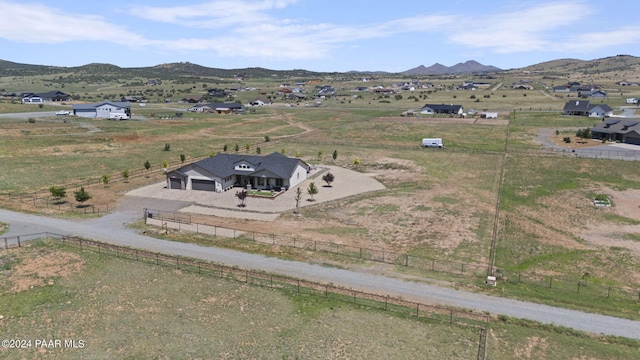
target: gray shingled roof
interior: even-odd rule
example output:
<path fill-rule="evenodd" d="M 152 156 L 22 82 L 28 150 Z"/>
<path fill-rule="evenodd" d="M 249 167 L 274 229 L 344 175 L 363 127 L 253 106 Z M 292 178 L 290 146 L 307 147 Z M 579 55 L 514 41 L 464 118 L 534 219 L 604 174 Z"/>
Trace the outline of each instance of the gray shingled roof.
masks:
<path fill-rule="evenodd" d="M 96 108 L 106 104 L 108 104 L 112 105 L 116 107 L 127 108 L 131 106 L 131 103 L 127 102 L 104 101 L 103 101 L 102 102 L 94 104 L 74 104 L 73 107 L 74 110 L 95 110 Z"/>
<path fill-rule="evenodd" d="M 290 158 L 278 152 L 273 153 L 265 156 L 253 155 L 229 154 L 222 153 L 215 156 L 204 159 L 192 164 L 194 168 L 201 168 L 221 178 L 225 178 L 233 175 L 256 176 L 269 174 L 280 178 L 287 179 L 291 177 L 300 162 L 306 165 L 302 160 L 295 158 Z M 238 170 L 234 169 L 236 164 L 243 161 L 248 162 L 254 166 L 255 171 L 253 172 Z"/>
<path fill-rule="evenodd" d="M 622 134 L 626 134 L 634 131 L 640 134 L 640 119 L 627 119 L 609 118 L 604 120 L 591 129 L 592 132 L 611 134 L 613 133 Z"/>
<path fill-rule="evenodd" d="M 430 108 L 434 110 L 435 111 L 451 111 L 458 112 L 462 106 L 461 105 L 457 105 L 435 104 L 425 104 L 422 109 L 426 108 Z"/>
<path fill-rule="evenodd" d="M 564 107 L 564 111 L 570 111 L 574 112 L 577 111 L 581 111 L 585 112 L 589 110 L 591 107 L 590 108 L 590 103 L 589 101 L 581 100 L 573 100 L 568 102 L 567 102 Z"/>

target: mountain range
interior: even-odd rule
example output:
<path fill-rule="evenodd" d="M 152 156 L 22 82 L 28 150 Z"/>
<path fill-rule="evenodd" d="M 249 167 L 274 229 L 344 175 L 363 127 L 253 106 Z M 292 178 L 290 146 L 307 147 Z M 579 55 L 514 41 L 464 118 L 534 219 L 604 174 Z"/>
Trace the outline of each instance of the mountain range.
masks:
<path fill-rule="evenodd" d="M 468 73 L 482 73 L 502 71 L 500 68 L 493 66 L 487 66 L 473 60 L 470 60 L 463 63 L 459 63 L 450 67 L 437 63 L 434 64 L 428 67 L 421 65 L 415 68 L 400 73 L 409 76 L 427 75 L 461 74 Z"/>
<path fill-rule="evenodd" d="M 523 71 L 551 76 L 564 76 L 569 73 L 596 74 L 601 74 L 609 72 L 636 74 L 640 71 L 640 58 L 629 55 L 617 55 L 594 60 L 562 59 L 545 62 L 517 69 L 503 70 L 494 66 L 487 66 L 471 60 L 450 67 L 437 63 L 427 67 L 423 65 L 396 74 L 378 71 L 352 71 L 344 73 L 336 72 L 317 72 L 300 69 L 284 70 L 273 70 L 257 67 L 238 69 L 222 69 L 203 66 L 187 62 L 170 63 L 146 67 L 124 68 L 109 64 L 96 63 L 75 67 L 68 67 L 24 64 L 0 60 L 0 76 L 17 76 L 56 75 L 60 78 L 72 74 L 74 81 L 94 80 L 98 77 L 103 80 L 140 77 L 166 79 L 205 77 L 234 78 L 232 77 L 261 78 L 275 77 L 282 78 L 296 78 L 334 76 L 387 76 L 391 75 L 414 76 L 461 74 L 472 74 L 507 71 L 512 72 Z"/>

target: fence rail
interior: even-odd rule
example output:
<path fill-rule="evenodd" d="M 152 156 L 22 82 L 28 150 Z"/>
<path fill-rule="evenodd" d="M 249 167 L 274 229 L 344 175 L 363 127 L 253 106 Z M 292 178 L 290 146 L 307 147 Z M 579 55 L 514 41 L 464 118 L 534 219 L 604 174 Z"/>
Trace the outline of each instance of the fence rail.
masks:
<path fill-rule="evenodd" d="M 461 320 L 472 320 L 471 325 L 484 327 L 489 321 L 489 315 L 416 302 L 389 296 L 365 292 L 335 285 L 310 281 L 223 265 L 195 259 L 158 253 L 85 239 L 77 237 L 56 235 L 55 238 L 61 241 L 63 245 L 75 247 L 84 250 L 89 250 L 137 261 L 173 266 L 180 269 L 198 272 L 212 272 L 221 277 L 230 278 L 243 282 L 272 287 L 293 286 L 298 293 L 303 291 L 321 293 L 328 297 L 329 295 L 347 297 L 355 303 L 376 302 L 377 306 L 389 310 L 390 304 L 408 308 L 407 313 L 414 313 L 418 316 L 428 317 L 436 315 L 445 315 L 449 323 L 462 323 Z"/>
<path fill-rule="evenodd" d="M 207 224 L 193 222 L 190 215 L 145 208 L 145 224 L 168 230 L 188 231 L 200 234 L 211 235 L 215 237 L 242 238 L 268 246 L 290 247 L 310 251 L 349 257 L 361 260 L 379 262 L 399 266 L 410 267 L 433 272 L 440 272 L 458 276 L 475 276 L 486 270 L 486 264 L 454 261 L 420 256 L 380 249 L 375 249 L 322 241 L 296 236 L 286 236 Z"/>
<path fill-rule="evenodd" d="M 201 234 L 239 239 L 245 239 L 268 246 L 290 247 L 310 251 L 330 254 L 406 267 L 410 267 L 426 271 L 445 273 L 454 276 L 470 277 L 476 280 L 483 280 L 487 269 L 487 264 L 482 264 L 425 257 L 395 252 L 379 249 L 373 249 L 303 238 L 271 234 L 213 225 L 194 223 L 189 214 L 176 213 L 150 209 L 145 209 L 145 224 L 180 231 L 188 231 Z M 640 288 L 604 285 L 585 279 L 554 277 L 525 272 L 517 273 L 510 273 L 504 270 L 499 270 L 500 280 L 515 284 L 524 284 L 544 287 L 556 292 L 572 293 L 582 297 L 599 297 L 617 301 L 623 300 L 636 302 L 640 305 Z"/>
<path fill-rule="evenodd" d="M 478 350 L 478 359 L 486 359 L 486 335 L 491 317 L 487 314 L 406 300 L 388 295 L 384 295 L 357 290 L 326 283 L 322 283 L 238 268 L 190 258 L 165 254 L 127 247 L 76 237 L 45 232 L 41 233 L 23 235 L 2 239 L 17 239 L 16 245 L 20 247 L 23 241 L 47 238 L 60 241 L 62 245 L 113 256 L 120 258 L 163 266 L 171 266 L 184 271 L 196 272 L 269 288 L 286 290 L 299 294 L 304 294 L 332 299 L 422 318 L 441 323 L 478 329 L 479 333 Z"/>

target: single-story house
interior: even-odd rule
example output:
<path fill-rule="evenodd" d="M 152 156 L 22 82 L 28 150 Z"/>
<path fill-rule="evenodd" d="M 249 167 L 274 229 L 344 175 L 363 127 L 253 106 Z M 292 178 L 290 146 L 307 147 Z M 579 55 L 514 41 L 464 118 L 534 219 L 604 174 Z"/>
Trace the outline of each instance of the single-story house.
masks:
<path fill-rule="evenodd" d="M 590 109 L 589 110 L 589 117 L 608 117 L 612 115 L 613 113 L 613 109 L 609 106 L 606 104 L 600 104 L 598 105 L 592 105 Z"/>
<path fill-rule="evenodd" d="M 308 164 L 299 158 L 290 158 L 277 152 L 264 156 L 221 153 L 171 171 L 166 173 L 167 189 L 192 190 L 199 190 L 219 192 L 225 191 L 237 186 L 263 190 L 268 189 L 277 191 L 291 189 L 305 180 L 310 168 Z"/>
<path fill-rule="evenodd" d="M 44 100 L 41 97 L 34 94 L 30 95 L 28 95 L 22 98 L 22 103 L 25 104 L 43 104 Z"/>
<path fill-rule="evenodd" d="M 260 106 L 271 105 L 272 103 L 270 99 L 262 98 L 258 98 L 249 102 L 249 105 L 252 106 Z"/>
<path fill-rule="evenodd" d="M 43 93 L 37 93 L 36 95 L 40 97 L 46 102 L 54 102 L 69 101 L 71 97 L 70 95 L 61 91 L 57 90 L 47 92 Z"/>
<path fill-rule="evenodd" d="M 462 105 L 456 105 L 450 104 L 452 105 L 440 104 L 426 104 L 420 111 L 421 114 L 446 114 L 463 115 L 463 109 Z"/>
<path fill-rule="evenodd" d="M 617 119 L 609 118 L 603 120 L 601 123 L 590 129 L 592 133 L 592 137 L 595 139 L 603 139 L 609 141 L 618 141 L 630 144 L 640 145 L 640 119 Z"/>
<path fill-rule="evenodd" d="M 573 100 L 566 103 L 563 110 L 564 115 L 584 116 L 597 117 L 602 117 L 611 116 L 613 113 L 613 109 L 605 104 L 592 104 L 588 101 L 582 100 Z"/>
<path fill-rule="evenodd" d="M 131 103 L 127 102 L 121 102 L 103 101 L 96 104 L 73 104 L 73 114 L 77 116 L 91 118 L 111 118 L 115 115 L 126 115 L 126 119 L 131 117 Z"/>
<path fill-rule="evenodd" d="M 481 112 L 480 117 L 484 119 L 497 119 L 498 117 L 498 112 Z"/>
<path fill-rule="evenodd" d="M 228 103 L 218 102 L 208 103 L 198 104 L 186 110 L 192 112 L 214 112 L 224 114 L 235 112 L 238 112 L 243 109 L 243 105 L 239 103 L 235 102 Z"/>
<path fill-rule="evenodd" d="M 579 97 L 602 98 L 606 98 L 607 97 L 607 93 L 601 90 L 586 90 L 584 91 L 579 91 L 578 94 Z"/>

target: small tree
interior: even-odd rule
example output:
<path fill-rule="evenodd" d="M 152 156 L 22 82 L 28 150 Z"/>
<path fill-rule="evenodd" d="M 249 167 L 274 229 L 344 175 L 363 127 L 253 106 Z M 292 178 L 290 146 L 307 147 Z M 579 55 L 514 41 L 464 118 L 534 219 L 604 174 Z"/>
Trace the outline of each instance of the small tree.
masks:
<path fill-rule="evenodd" d="M 123 170 L 121 174 L 123 179 L 124 179 L 124 182 L 128 182 L 129 175 L 129 171 L 127 170 Z"/>
<path fill-rule="evenodd" d="M 333 155 L 332 153 L 332 157 L 334 161 L 336 160 L 338 155 L 337 150 L 334 150 Z"/>
<path fill-rule="evenodd" d="M 183 154 L 180 154 L 180 159 L 181 163 L 184 163 L 186 158 L 187 157 Z"/>
<path fill-rule="evenodd" d="M 269 135 L 265 135 L 264 138 L 265 142 L 270 142 L 270 137 Z"/>
<path fill-rule="evenodd" d="M 330 172 L 327 172 L 327 173 L 323 175 L 322 180 L 330 187 L 332 182 L 335 180 L 335 176 Z"/>
<path fill-rule="evenodd" d="M 318 161 L 319 162 L 323 161 L 322 160 L 323 153 L 322 151 L 318 151 L 317 155 Z"/>
<path fill-rule="evenodd" d="M 150 164 L 149 160 L 146 160 L 144 164 L 145 169 L 148 170 L 151 168 L 151 164 Z"/>
<path fill-rule="evenodd" d="M 91 197 L 85 190 L 84 187 L 81 187 L 79 191 L 75 192 L 74 191 L 75 200 L 81 203 L 83 203 L 92 198 Z"/>
<path fill-rule="evenodd" d="M 300 158 L 301 154 L 300 151 L 296 151 L 295 156 L 296 158 Z"/>
<path fill-rule="evenodd" d="M 260 147 L 256 147 L 256 152 L 258 155 L 261 154 L 261 148 Z"/>
<path fill-rule="evenodd" d="M 245 207 L 246 205 L 246 199 L 248 195 L 248 193 L 246 189 L 241 190 L 243 191 L 236 192 L 235 196 L 237 197 L 239 202 L 238 206 L 241 207 Z"/>
<path fill-rule="evenodd" d="M 235 145 L 234 149 L 236 153 L 239 152 L 240 146 L 239 148 L 239 144 L 235 144 Z"/>
<path fill-rule="evenodd" d="M 51 194 L 56 200 L 57 201 L 59 201 L 66 196 L 66 191 L 64 187 L 57 187 L 52 185 L 49 189 L 49 190 Z"/>
<path fill-rule="evenodd" d="M 282 152 L 280 153 L 284 155 L 285 153 L 285 148 L 281 148 L 280 152 Z"/>
<path fill-rule="evenodd" d="M 165 143 L 164 150 L 165 151 L 170 151 L 170 145 L 169 143 Z"/>
<path fill-rule="evenodd" d="M 168 169 L 168 164 L 167 160 L 163 160 L 163 162 L 162 166 L 165 171 Z"/>
<path fill-rule="evenodd" d="M 249 151 L 251 146 L 248 142 L 246 145 L 245 143 L 245 149 L 248 154 Z"/>
<path fill-rule="evenodd" d="M 360 162 L 359 158 L 356 157 L 353 161 L 353 165 L 357 168 L 360 163 Z"/>
<path fill-rule="evenodd" d="M 295 213 L 298 213 L 299 209 L 299 204 L 302 197 L 302 190 L 298 187 L 296 190 L 295 196 L 294 198 L 296 202 L 296 208 Z"/>
<path fill-rule="evenodd" d="M 314 195 L 316 195 L 319 191 L 314 182 L 311 182 L 308 187 L 307 190 L 308 193 L 311 198 L 311 201 L 314 201 Z"/>
<path fill-rule="evenodd" d="M 225 152 L 228 151 L 228 146 L 226 143 L 223 147 L 223 151 Z"/>
<path fill-rule="evenodd" d="M 102 177 L 102 182 L 105 187 L 109 184 L 110 179 L 110 175 L 108 174 L 103 174 Z"/>

